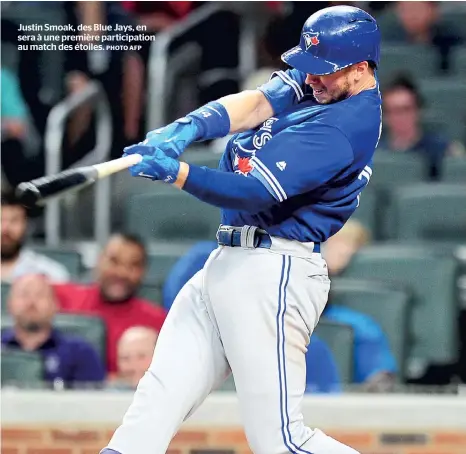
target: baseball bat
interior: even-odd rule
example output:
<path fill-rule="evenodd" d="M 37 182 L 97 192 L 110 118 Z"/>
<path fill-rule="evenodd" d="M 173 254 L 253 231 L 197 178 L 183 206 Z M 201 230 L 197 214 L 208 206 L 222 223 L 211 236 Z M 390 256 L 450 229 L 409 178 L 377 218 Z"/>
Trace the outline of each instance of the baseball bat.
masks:
<path fill-rule="evenodd" d="M 127 156 L 95 165 L 69 169 L 56 174 L 35 179 L 28 182 L 24 182 L 19 184 L 16 189 L 16 195 L 21 203 L 28 207 L 32 207 L 44 204 L 49 199 L 72 191 L 76 191 L 92 184 L 98 180 L 120 171 L 128 168 L 138 163 L 142 160 L 142 156 L 138 154 L 133 154 Z"/>

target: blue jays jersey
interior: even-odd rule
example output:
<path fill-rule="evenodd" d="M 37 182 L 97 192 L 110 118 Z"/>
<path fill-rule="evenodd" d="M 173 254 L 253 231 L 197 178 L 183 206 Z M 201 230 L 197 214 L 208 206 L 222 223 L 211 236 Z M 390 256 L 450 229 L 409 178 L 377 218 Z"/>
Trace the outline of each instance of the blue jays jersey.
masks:
<path fill-rule="evenodd" d="M 260 88 L 273 107 L 274 115 L 257 128 L 234 135 L 228 143 L 219 165 L 220 170 L 241 174 L 248 178 L 256 178 L 263 184 L 276 200 L 275 204 L 265 211 L 254 213 L 228 209 L 222 210 L 222 223 L 228 225 L 255 225 L 265 230 L 271 235 L 303 242 L 323 242 L 339 230 L 357 208 L 361 191 L 369 182 L 372 172 L 372 158 L 378 143 L 381 131 L 381 99 L 378 87 L 329 105 L 317 104 L 304 82 L 305 74 L 293 69 L 275 73 L 270 81 Z"/>

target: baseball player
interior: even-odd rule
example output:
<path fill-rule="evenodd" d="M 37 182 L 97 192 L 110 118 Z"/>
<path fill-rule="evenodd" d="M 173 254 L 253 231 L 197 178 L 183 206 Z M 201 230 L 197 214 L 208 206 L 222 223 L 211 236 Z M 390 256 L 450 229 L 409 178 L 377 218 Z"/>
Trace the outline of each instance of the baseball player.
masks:
<path fill-rule="evenodd" d="M 205 202 L 222 208 L 222 218 L 217 237 L 219 247 L 212 252 L 204 267 L 180 290 L 161 331 L 150 368 L 140 382 L 131 405 L 103 454 L 162 454 L 181 425 L 229 374 L 233 374 L 248 443 L 255 454 L 355 454 L 355 450 L 304 424 L 301 408 L 305 386 L 305 352 L 313 331 L 326 304 L 330 283 L 325 262 L 320 253 L 320 245 L 340 229 L 359 205 L 359 195 L 371 177 L 371 161 L 381 133 L 381 100 L 375 73 L 379 60 L 380 33 L 374 18 L 360 9 L 347 6 L 338 6 L 324 9 L 310 16 L 303 27 L 299 45 L 284 53 L 282 58 L 292 69 L 275 73 L 270 81 L 256 90 L 242 92 L 210 103 L 165 127 L 149 133 L 143 143 L 125 148 L 125 154 L 141 153 L 144 161 L 130 169 L 131 174 L 172 184 Z M 232 134 L 217 170 L 190 165 L 177 159 L 191 142 L 223 137 Z"/>

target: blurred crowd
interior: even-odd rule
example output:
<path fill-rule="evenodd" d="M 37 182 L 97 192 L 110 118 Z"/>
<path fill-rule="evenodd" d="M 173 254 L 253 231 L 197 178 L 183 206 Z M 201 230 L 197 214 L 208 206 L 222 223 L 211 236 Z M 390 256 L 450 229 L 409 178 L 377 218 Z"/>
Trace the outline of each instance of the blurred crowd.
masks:
<path fill-rule="evenodd" d="M 2 2 L 1 129 L 2 152 L 1 275 L 2 284 L 8 284 L 9 292 L 4 295 L 1 339 L 3 352 L 17 350 L 39 354 L 43 361 L 43 379 L 53 387 L 103 386 L 116 390 L 134 388 L 149 366 L 160 329 L 179 290 L 200 269 L 217 245 L 214 241 L 198 242 L 174 264 L 164 281 L 162 300 L 154 301 L 139 296 L 148 266 L 147 246 L 139 236 L 123 231 L 115 232 L 101 250 L 94 269 L 77 282 L 63 264 L 28 246 L 32 236 L 28 211 L 14 198 L 12 189 L 20 182 L 44 175 L 47 120 L 51 110 L 62 100 L 85 89 L 92 80 L 101 83 L 110 104 L 112 126 L 112 157 L 119 157 L 124 146 L 137 142 L 151 128 L 146 116 L 151 42 L 143 41 L 139 51 L 18 51 L 18 24 L 45 21 L 58 24 L 141 24 L 147 27 L 146 33 L 154 36 L 172 28 L 211 2 Z M 268 1 L 255 4 L 252 10 L 240 1 L 233 14 L 222 14 L 183 38 L 201 45 L 202 54 L 193 103 L 198 105 L 242 89 L 253 89 L 265 82 L 274 70 L 286 68 L 280 59 L 281 53 L 297 44 L 304 20 L 315 11 L 333 4 L 354 4 L 372 12 L 380 23 L 384 45 L 402 46 L 415 52 L 418 46 L 427 46 L 432 53 L 429 71 L 400 55 L 394 73 L 383 72 L 384 54 L 379 77 L 383 98 L 384 126 L 378 153 L 415 155 L 425 163 L 425 181 L 435 182 L 444 179 L 444 161 L 451 156 L 466 159 L 466 111 L 459 91 L 456 102 L 445 101 L 452 114 L 425 100 L 424 81 L 436 79 L 464 90 L 466 85 L 466 37 L 462 21 L 466 16 L 466 2 L 364 2 Z M 390 342 L 380 323 L 368 314 L 341 304 L 331 296 L 322 318 L 352 327 L 354 333 L 352 383 L 370 391 L 389 391 L 400 381 L 400 368 Z M 355 218 L 326 243 L 323 252 L 332 278 L 342 275 L 356 253 L 375 241 L 369 227 Z M 92 150 L 96 142 L 95 112 L 92 106 L 84 104 L 67 119 L 62 146 L 63 168 L 69 168 Z M 308 392 L 339 392 L 344 388 L 334 356 L 326 341 L 315 335 L 306 354 Z M 458 333 L 463 342 L 458 361 L 427 372 L 415 380 L 403 379 L 404 383 L 443 385 L 466 380 L 466 310 L 459 314 Z M 250 43 L 258 52 L 257 70 L 243 78 L 231 75 L 239 63 L 240 17 L 252 13 L 257 24 L 257 42 Z M 99 323 L 101 337 L 94 342 L 90 330 L 72 334 L 65 323 L 75 314 Z M 189 108 L 181 102 L 180 110 Z"/>

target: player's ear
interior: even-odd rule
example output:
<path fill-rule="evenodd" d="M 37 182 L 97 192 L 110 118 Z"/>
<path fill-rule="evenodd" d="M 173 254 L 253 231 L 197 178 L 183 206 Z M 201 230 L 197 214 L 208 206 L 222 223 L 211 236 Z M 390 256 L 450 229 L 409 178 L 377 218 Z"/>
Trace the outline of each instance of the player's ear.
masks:
<path fill-rule="evenodd" d="M 367 61 L 361 61 L 363 62 L 356 63 L 355 66 L 355 74 L 356 82 L 359 82 L 364 75 L 369 69 L 369 65 Z"/>

